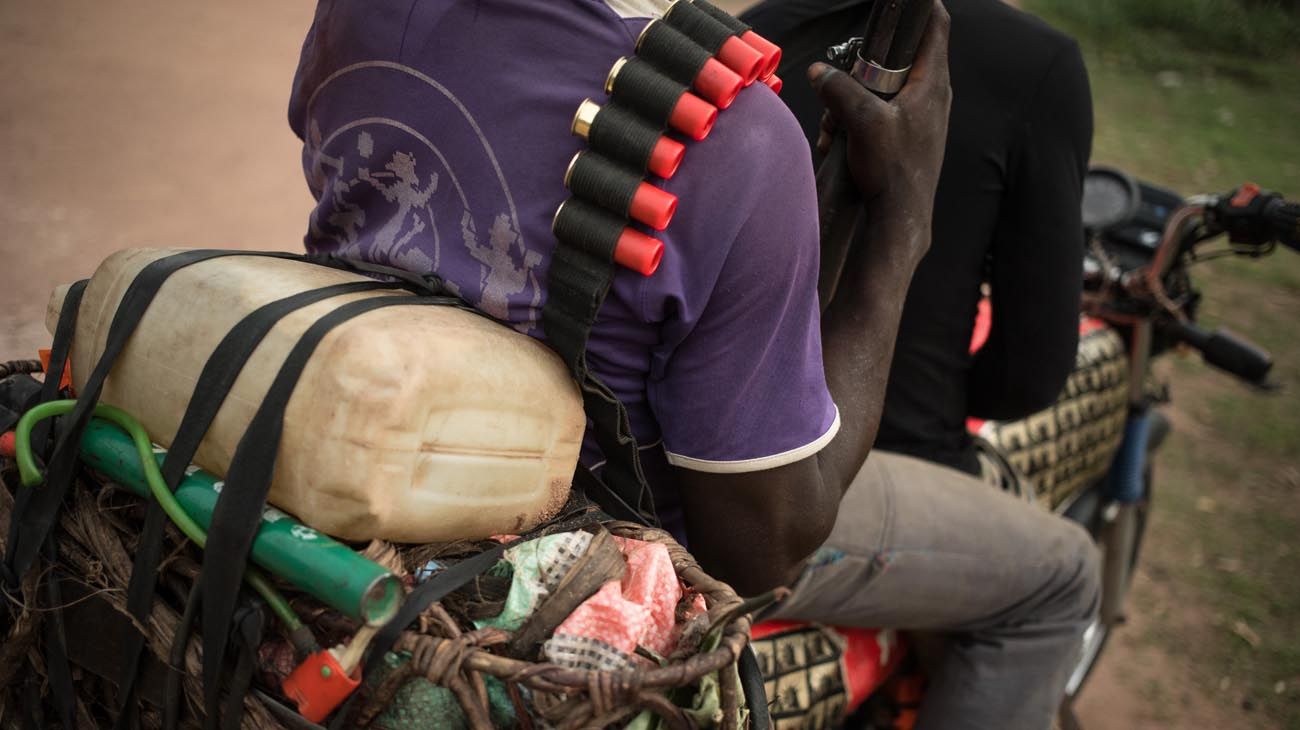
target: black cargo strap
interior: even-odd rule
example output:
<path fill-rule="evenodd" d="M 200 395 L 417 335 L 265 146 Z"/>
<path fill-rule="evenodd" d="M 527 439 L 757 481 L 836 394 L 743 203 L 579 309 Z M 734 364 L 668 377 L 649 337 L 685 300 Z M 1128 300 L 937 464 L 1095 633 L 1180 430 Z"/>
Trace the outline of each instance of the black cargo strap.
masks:
<path fill-rule="evenodd" d="M 222 714 L 221 730 L 239 730 L 243 714 L 244 702 L 251 688 L 253 676 L 256 669 L 265 626 L 265 615 L 260 598 L 250 601 L 234 615 L 232 623 L 232 639 L 236 642 L 238 650 L 235 665 L 230 677 L 225 711 Z"/>
<path fill-rule="evenodd" d="M 61 584 L 53 566 L 42 579 L 47 609 L 58 615 L 54 620 L 46 619 L 44 623 L 46 670 L 56 709 L 65 729 L 76 727 L 74 723 L 76 703 L 63 620 L 58 610 L 64 603 Z M 47 565 L 57 566 L 58 550 L 55 540 L 46 540 L 41 546 Z"/>
<path fill-rule="evenodd" d="M 214 349 L 197 380 L 183 417 L 161 466 L 163 479 L 169 490 L 175 491 L 246 362 L 273 327 L 289 314 L 329 298 L 355 293 L 394 288 L 397 284 L 374 281 L 362 281 L 337 284 L 303 292 L 263 305 L 246 316 L 230 330 Z M 165 513 L 156 500 L 148 500 L 144 527 L 138 545 L 127 593 L 127 609 L 140 626 L 145 626 L 151 609 L 164 540 Z M 119 689 L 119 713 L 115 727 L 120 729 L 137 726 L 138 706 L 133 702 L 140 662 L 146 642 L 145 634 L 133 629 L 124 642 L 125 663 L 117 682 Z"/>
<path fill-rule="evenodd" d="M 167 256 L 147 264 L 129 285 L 120 302 L 110 325 L 103 353 L 88 378 L 71 413 L 57 420 L 57 435 L 52 446 L 48 445 L 48 426 L 44 421 L 34 428 L 33 440 L 45 461 L 45 482 L 41 487 L 20 489 L 16 497 L 8 538 L 3 578 L 8 585 L 15 585 L 32 566 L 40 552 L 55 555 L 53 546 L 42 548 L 50 539 L 64 498 L 76 474 L 81 437 L 112 367 L 130 340 L 140 320 L 167 279 L 177 270 L 199 262 L 230 255 L 251 255 L 290 259 L 302 257 L 286 252 L 256 252 L 221 250 L 193 250 Z M 82 281 L 70 286 L 56 329 L 50 365 L 42 391 L 42 402 L 56 399 L 74 337 L 81 299 L 88 282 Z M 59 711 L 66 724 L 71 719 L 74 705 L 70 677 L 62 641 L 62 630 L 57 610 L 52 618 L 56 629 L 47 642 L 47 660 L 50 664 L 51 686 Z M 45 590 L 58 606 L 56 586 Z"/>
<path fill-rule="evenodd" d="M 48 402 L 57 398 L 71 346 L 81 300 L 89 280 L 82 280 L 71 285 L 65 297 L 58 321 L 52 347 L 50 363 L 39 397 L 40 402 Z M 16 589 L 30 563 L 24 566 L 18 565 L 15 547 L 20 531 L 19 516 L 25 514 L 35 490 L 19 488 L 17 492 L 5 544 L 7 551 L 2 567 L 4 582 L 8 589 Z M 44 456 L 48 457 L 48 445 L 50 420 L 38 422 L 33 429 L 32 444 Z"/>
<path fill-rule="evenodd" d="M 74 692 L 61 613 L 56 610 L 44 620 L 45 659 L 49 684 L 61 722 L 67 727 L 71 727 L 75 714 Z M 70 348 L 81 299 L 88 281 L 83 280 L 73 284 L 67 292 L 57 325 L 51 355 L 51 362 L 39 395 L 39 401 L 54 400 L 58 394 Z M 6 543 L 9 551 L 3 564 L 4 582 L 11 589 L 16 589 L 23 575 L 13 570 L 10 560 L 18 531 L 18 516 L 26 509 L 32 495 L 30 490 L 19 489 L 15 501 Z M 52 576 L 46 576 L 42 587 L 49 609 L 63 605 L 60 583 Z M 42 420 L 33 430 L 33 445 L 47 456 L 50 423 Z M 51 540 L 45 540 L 39 546 L 49 566 L 57 563 L 57 545 Z"/>
<path fill-rule="evenodd" d="M 214 508 L 199 580 L 202 592 L 201 621 L 203 644 L 203 667 L 206 715 L 205 728 L 216 728 L 219 716 L 219 687 L 230 625 L 248 557 L 268 495 L 282 433 L 284 413 L 300 376 L 319 343 L 333 328 L 353 318 L 382 307 L 459 304 L 459 300 L 448 297 L 426 297 L 401 295 L 372 298 L 346 303 L 320 318 L 305 332 L 286 358 L 238 445 L 228 468 L 224 486 Z"/>
<path fill-rule="evenodd" d="M 442 277 L 433 273 L 422 274 L 389 266 L 340 257 L 334 254 L 307 254 L 302 256 L 303 260 L 320 265 L 343 270 L 391 278 L 396 283 L 401 283 L 415 293 L 433 296 L 446 296 L 448 292 Z M 459 299 L 447 303 L 468 310 L 473 309 Z"/>
<path fill-rule="evenodd" d="M 53 527 L 68 489 L 75 477 L 81 436 L 112 365 L 129 340 L 139 320 L 164 282 L 174 271 L 194 263 L 231 252 L 194 251 L 163 258 L 146 266 L 128 288 L 110 326 L 104 352 L 88 379 L 73 411 L 59 420 L 56 440 L 51 451 L 43 450 L 48 468 L 44 485 L 20 490 L 15 502 L 7 547 L 5 579 L 17 581 L 31 568 L 41 551 L 52 561 L 58 552 L 51 539 Z M 47 629 L 46 651 L 52 693 L 62 722 L 70 728 L 75 704 L 60 618 L 55 610 L 51 628 Z M 81 298 L 86 284 L 79 282 L 70 289 L 61 314 L 43 397 L 56 398 L 73 337 Z M 61 604 L 59 588 L 46 577 L 46 593 L 54 608 Z M 37 448 L 45 448 L 48 430 L 42 428 L 36 435 Z"/>
<path fill-rule="evenodd" d="M 89 279 L 76 282 L 70 286 L 65 296 L 56 327 L 56 332 L 52 343 L 49 370 L 45 375 L 38 402 L 48 402 L 58 398 L 61 383 L 67 370 L 80 306 L 85 290 L 89 283 Z M 37 423 L 33 429 L 32 442 L 45 455 L 53 419 L 48 419 Z"/>
<path fill-rule="evenodd" d="M 164 282 L 177 270 L 202 261 L 229 255 L 261 255 L 291 259 L 294 254 L 212 250 L 195 250 L 164 257 L 146 265 L 129 286 L 120 303 L 110 326 L 104 351 L 81 391 L 73 411 L 59 421 L 58 436 L 47 462 L 48 469 L 45 484 L 39 488 L 22 490 L 16 502 L 7 559 L 9 576 L 20 578 L 31 566 L 41 545 L 50 533 L 61 503 L 76 473 L 81 436 L 113 365 L 134 332 L 140 320 Z M 66 312 L 61 312 L 61 323 L 75 328 L 76 315 L 65 317 Z M 51 366 L 62 374 L 62 362 L 52 354 Z M 56 394 L 59 378 L 51 377 Z M 70 341 L 73 333 L 69 330 L 63 335 Z"/>
<path fill-rule="evenodd" d="M 542 324 L 548 343 L 562 358 L 581 390 L 586 414 L 591 421 L 597 442 L 606 459 L 602 480 L 581 467 L 575 475 L 575 483 L 613 517 L 652 525 L 658 525 L 653 498 L 641 467 L 636 439 L 632 433 L 626 409 L 610 389 L 590 371 L 586 356 L 589 335 L 614 278 L 613 244 L 598 250 L 594 241 L 592 250 L 582 250 L 560 239 L 551 258 L 547 283 L 547 299 L 542 311 Z"/>
<path fill-rule="evenodd" d="M 178 623 L 168 659 L 168 669 L 164 680 L 162 730 L 177 730 L 180 720 L 180 706 L 182 699 L 182 674 L 187 671 L 186 656 L 193 625 L 201 598 L 198 583 L 191 585 L 183 612 Z"/>

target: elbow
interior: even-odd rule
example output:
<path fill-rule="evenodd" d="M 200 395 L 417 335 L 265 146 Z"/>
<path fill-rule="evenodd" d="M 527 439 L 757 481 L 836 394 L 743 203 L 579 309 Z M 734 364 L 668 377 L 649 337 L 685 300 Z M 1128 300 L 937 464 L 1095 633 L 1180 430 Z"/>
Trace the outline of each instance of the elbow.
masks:
<path fill-rule="evenodd" d="M 756 596 L 781 586 L 792 586 L 797 580 L 807 559 L 823 544 L 830 534 L 830 526 L 803 524 L 772 541 L 768 549 L 749 551 L 749 556 L 739 561 L 737 565 L 717 577 L 731 585 L 740 596 L 747 597 Z M 766 554 L 759 560 L 759 553 Z"/>
<path fill-rule="evenodd" d="M 700 475 L 681 469 L 683 508 L 689 550 L 708 574 L 731 585 L 741 596 L 754 596 L 796 581 L 807 558 L 825 543 L 834 526 L 842 490 L 821 474 L 817 459 L 810 458 L 765 471 L 728 475 Z"/>
<path fill-rule="evenodd" d="M 736 559 L 730 563 L 724 573 L 717 576 L 728 583 L 742 596 L 756 596 L 780 586 L 791 586 L 798 578 L 806 561 L 830 537 L 838 509 L 838 499 L 813 498 L 795 508 L 774 511 L 764 519 L 763 536 L 750 545 L 738 545 Z"/>

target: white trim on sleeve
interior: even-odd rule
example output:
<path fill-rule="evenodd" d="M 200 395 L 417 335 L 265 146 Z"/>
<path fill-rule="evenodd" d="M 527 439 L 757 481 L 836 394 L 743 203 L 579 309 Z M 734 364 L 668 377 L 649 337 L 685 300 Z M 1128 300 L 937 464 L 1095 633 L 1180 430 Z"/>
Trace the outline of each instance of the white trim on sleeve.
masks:
<path fill-rule="evenodd" d="M 699 459 L 678 455 L 665 450 L 668 462 L 675 466 L 705 473 L 745 473 L 770 469 L 794 463 L 817 453 L 829 443 L 837 433 L 841 425 L 840 414 L 836 405 L 834 421 L 823 434 L 813 441 L 806 444 L 777 454 L 734 461 L 720 461 Z"/>

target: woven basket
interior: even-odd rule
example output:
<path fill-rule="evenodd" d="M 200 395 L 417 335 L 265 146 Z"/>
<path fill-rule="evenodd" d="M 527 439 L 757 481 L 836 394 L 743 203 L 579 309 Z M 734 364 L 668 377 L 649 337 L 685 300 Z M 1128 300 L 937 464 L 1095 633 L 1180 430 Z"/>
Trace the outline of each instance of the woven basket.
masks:
<path fill-rule="evenodd" d="M 746 723 L 735 665 L 749 638 L 750 618 L 736 610 L 743 604 L 732 588 L 706 575 L 686 550 L 664 531 L 619 521 L 601 525 L 613 535 L 664 544 L 680 581 L 704 597 L 713 636 L 721 635 L 714 649 L 618 672 L 581 670 L 542 661 L 526 661 L 502 655 L 513 635 L 498 629 L 465 630 L 439 602 L 423 613 L 415 628 L 402 634 L 393 650 L 408 660 L 390 663 L 387 672 L 366 679 L 346 726 L 391 730 L 401 727 L 447 727 L 452 717 L 431 717 L 428 706 L 420 706 L 421 687 L 444 687 L 453 694 L 460 711 L 454 721 L 475 730 L 492 727 L 486 678 L 509 694 L 520 728 L 536 727 L 535 718 L 556 728 L 602 727 L 622 724 L 646 710 L 658 716 L 667 728 L 721 727 L 731 729 Z M 143 501 L 121 490 L 82 480 L 75 488 L 61 519 L 60 565 L 111 611 L 126 616 L 125 590 L 131 571 L 131 554 L 143 517 Z M 181 614 L 181 597 L 196 580 L 200 553 L 170 528 L 166 559 L 160 573 L 160 589 L 147 630 L 147 647 L 158 662 L 166 663 Z M 22 594 L 26 605 L 2 645 L 0 674 L 12 678 L 24 672 L 44 675 L 41 623 L 47 619 L 33 581 L 26 582 Z M 78 721 L 97 727 L 113 720 L 114 691 L 109 679 L 95 676 L 91 670 L 75 667 Z M 275 687 L 266 684 L 245 698 L 242 728 L 259 729 L 302 727 L 288 720 Z M 184 727 L 198 727 L 202 703 L 200 639 L 192 636 L 183 653 Z M 344 636 L 357 628 L 348 620 L 299 593 L 292 598 L 295 608 L 322 638 Z M 719 704 L 705 719 L 675 704 L 693 696 L 685 689 L 716 680 Z M 473 545 L 388 547 L 390 561 L 419 565 L 430 553 L 453 554 Z M 142 727 L 161 727 L 161 712 L 142 703 Z M 11 492 L 0 489 L 0 523 L 7 523 Z M 15 691 L 0 690 L 0 706 L 23 701 Z"/>
<path fill-rule="evenodd" d="M 482 678 L 494 677 L 512 691 L 512 700 L 521 701 L 514 688 L 526 687 L 534 697 L 534 708 L 548 723 L 559 728 L 600 727 L 619 724 L 646 710 L 657 714 L 669 729 L 695 728 L 699 722 L 667 698 L 670 691 L 694 685 L 709 675 L 717 674 L 721 705 L 714 719 L 719 728 L 736 728 L 741 721 L 741 697 L 736 674 L 732 669 L 749 639 L 750 616 L 735 614 L 742 601 L 729 586 L 708 576 L 682 546 L 664 531 L 624 522 L 609 522 L 602 525 L 616 536 L 664 544 L 680 580 L 705 598 L 711 624 L 721 626 L 721 639 L 717 648 L 659 667 L 647 667 L 617 672 L 576 669 L 545 662 L 522 661 L 493 653 L 493 649 L 510 643 L 510 633 L 492 628 L 462 633 L 437 604 L 429 613 L 434 628 L 424 633 L 405 632 L 394 648 L 410 654 L 412 659 L 391 672 L 370 695 L 354 721 L 361 727 L 370 726 L 409 681 L 421 678 L 454 691 L 469 727 L 478 730 L 492 727 Z"/>

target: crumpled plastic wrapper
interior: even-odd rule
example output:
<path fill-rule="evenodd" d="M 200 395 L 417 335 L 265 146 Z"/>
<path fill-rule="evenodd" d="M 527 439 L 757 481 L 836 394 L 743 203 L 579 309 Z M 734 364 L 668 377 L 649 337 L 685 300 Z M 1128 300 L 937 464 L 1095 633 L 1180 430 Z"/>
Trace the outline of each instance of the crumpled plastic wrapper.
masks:
<path fill-rule="evenodd" d="M 526 620 L 560 583 L 571 568 L 586 550 L 592 539 L 591 533 L 577 531 L 546 536 L 509 549 L 504 553 L 504 560 L 512 566 L 514 573 L 512 583 L 502 612 L 495 617 L 474 621 L 479 628 L 493 627 L 513 632 L 518 630 Z"/>
<path fill-rule="evenodd" d="M 621 581 L 610 581 L 578 607 L 543 645 L 543 654 L 550 662 L 582 669 L 611 671 L 630 668 L 643 660 L 637 656 L 639 646 L 658 656 L 667 657 L 674 649 L 678 636 L 678 605 L 683 599 L 683 589 L 665 546 L 661 544 L 616 537 L 615 541 L 627 562 L 628 569 Z M 688 621 L 704 611 L 704 600 L 698 595 L 690 603 L 684 618 Z"/>

